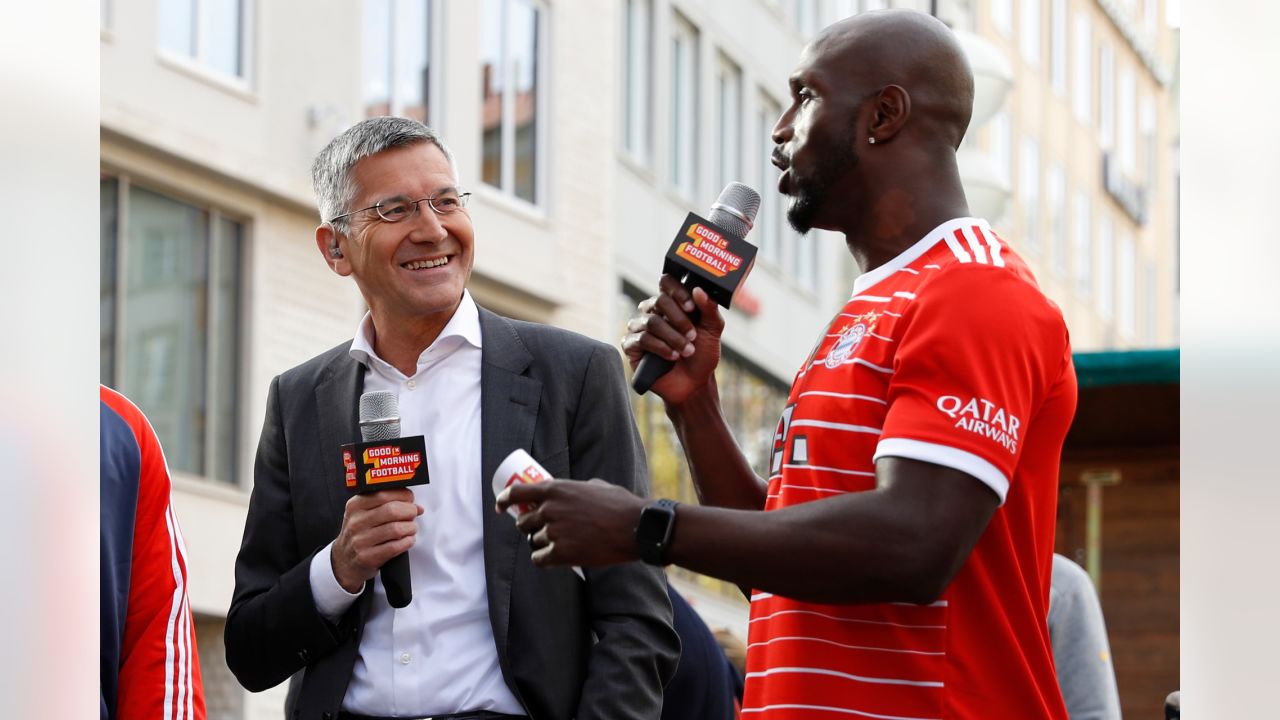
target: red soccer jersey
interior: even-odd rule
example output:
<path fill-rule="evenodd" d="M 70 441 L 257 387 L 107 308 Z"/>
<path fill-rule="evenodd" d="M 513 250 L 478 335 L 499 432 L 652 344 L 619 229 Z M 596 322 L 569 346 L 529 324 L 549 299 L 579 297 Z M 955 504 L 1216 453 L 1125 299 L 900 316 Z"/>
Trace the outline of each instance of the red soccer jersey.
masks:
<path fill-rule="evenodd" d="M 1066 718 L 1055 675 L 1046 623 L 1061 448 L 1075 409 L 1076 386 L 1067 331 L 1059 309 L 1042 294 L 1025 263 L 980 219 L 962 218 L 945 223 L 895 259 L 857 279 L 853 295 L 797 373 L 776 437 L 766 511 L 875 487 L 875 460 L 883 455 L 917 459 L 961 470 L 989 486 L 1002 502 L 964 566 L 939 601 L 927 606 L 907 604 L 822 605 L 757 592 L 752 599 L 743 717 L 784 718 L 994 719 Z"/>
<path fill-rule="evenodd" d="M 100 536 L 103 583 L 110 581 L 111 593 L 104 593 L 100 602 L 101 624 L 114 630 L 114 637 L 103 636 L 102 662 L 101 679 L 103 717 L 115 720 L 204 720 L 206 713 L 195 634 L 187 590 L 187 553 L 171 502 L 171 481 L 164 455 L 150 422 L 130 400 L 101 385 L 102 518 L 129 518 L 128 527 L 103 522 Z"/>

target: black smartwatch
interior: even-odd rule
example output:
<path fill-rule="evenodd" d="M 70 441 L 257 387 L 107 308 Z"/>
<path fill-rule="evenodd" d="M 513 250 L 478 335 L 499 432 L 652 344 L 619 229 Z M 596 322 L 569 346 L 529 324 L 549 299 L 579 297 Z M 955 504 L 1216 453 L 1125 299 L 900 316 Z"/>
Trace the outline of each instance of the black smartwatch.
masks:
<path fill-rule="evenodd" d="M 678 503 L 669 499 L 659 499 L 643 510 L 635 530 L 635 536 L 641 560 L 647 564 L 659 566 L 667 564 L 664 558 L 674 530 L 676 514 L 675 509 Z"/>

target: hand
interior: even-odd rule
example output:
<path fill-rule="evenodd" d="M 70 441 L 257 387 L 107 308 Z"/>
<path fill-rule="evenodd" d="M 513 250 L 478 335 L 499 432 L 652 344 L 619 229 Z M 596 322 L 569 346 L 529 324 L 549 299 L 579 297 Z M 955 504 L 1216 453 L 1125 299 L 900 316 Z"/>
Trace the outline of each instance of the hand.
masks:
<path fill-rule="evenodd" d="M 331 562 L 334 574 L 340 585 L 350 593 L 359 592 L 364 583 L 373 577 L 387 561 L 412 547 L 416 540 L 416 518 L 424 512 L 423 508 L 415 504 L 412 491 L 408 487 L 352 496 L 346 503 L 341 529 L 332 549 Z"/>
<path fill-rule="evenodd" d="M 628 322 L 628 334 L 623 337 L 621 345 L 634 370 L 646 351 L 675 362 L 674 367 L 654 383 L 651 390 L 670 405 L 679 405 L 707 384 L 720 360 L 720 338 L 725 324 L 718 306 L 703 289 L 697 287 L 691 292 L 670 275 L 662 275 L 659 294 L 641 302 L 638 307 L 639 313 Z M 688 315 L 696 309 L 701 314 L 695 326 Z"/>
<path fill-rule="evenodd" d="M 526 504 L 534 508 L 518 517 L 516 525 L 521 532 L 527 534 L 534 549 L 532 560 L 539 567 L 566 565 L 597 566 L 632 561 L 639 557 L 633 533 L 647 501 L 618 486 L 596 479 L 588 481 L 554 480 L 531 484 L 511 485 L 498 496 L 496 512 L 505 512 L 508 506 Z"/>

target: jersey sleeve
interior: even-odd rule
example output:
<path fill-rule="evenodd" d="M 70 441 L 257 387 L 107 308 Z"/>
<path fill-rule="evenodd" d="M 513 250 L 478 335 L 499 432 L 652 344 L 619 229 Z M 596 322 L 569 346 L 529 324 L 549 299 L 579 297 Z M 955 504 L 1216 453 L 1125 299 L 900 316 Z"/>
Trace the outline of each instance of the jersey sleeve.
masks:
<path fill-rule="evenodd" d="M 976 265 L 951 266 L 923 288 L 904 316 L 887 397 L 889 407 L 873 459 L 889 456 L 913 459 L 950 467 L 973 476 L 991 488 L 1003 504 L 1027 436 L 1031 415 L 1043 400 L 1051 382 L 1061 373 L 1068 340 L 1060 312 L 1032 283 L 1005 269 Z"/>
<path fill-rule="evenodd" d="M 134 429 L 141 455 L 138 500 L 134 536 L 132 567 L 123 646 L 120 661 L 117 718 L 124 720 L 165 717 L 177 720 L 205 720 L 205 708 L 194 628 L 187 590 L 187 553 L 171 502 L 171 481 L 164 455 L 150 423 L 134 405 L 128 404 L 118 410 Z"/>

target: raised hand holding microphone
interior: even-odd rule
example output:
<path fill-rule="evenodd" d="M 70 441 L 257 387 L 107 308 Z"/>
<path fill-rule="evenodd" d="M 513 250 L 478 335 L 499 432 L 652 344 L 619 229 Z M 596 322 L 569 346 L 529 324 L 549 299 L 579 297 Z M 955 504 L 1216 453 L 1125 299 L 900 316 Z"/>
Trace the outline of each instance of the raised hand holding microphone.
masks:
<path fill-rule="evenodd" d="M 713 204 L 708 220 L 690 212 L 665 257 L 663 273 L 683 289 L 701 291 L 703 296 L 727 308 L 735 292 L 753 267 L 756 248 L 743 239 L 750 230 L 760 204 L 759 192 L 741 183 L 731 181 Z M 692 354 L 692 346 L 679 343 L 679 337 L 664 331 L 663 336 L 672 343 L 670 347 L 652 347 L 647 355 L 633 356 L 634 372 L 631 386 L 642 395 L 661 377 L 670 371 L 678 359 Z M 693 327 L 697 324 L 702 310 L 689 296 L 676 298 L 689 319 L 688 327 L 680 329 L 686 340 L 692 342 L 697 334 Z M 642 303 L 641 310 L 651 314 L 656 305 Z M 674 292 L 668 281 L 666 295 Z M 668 310 L 673 309 L 671 303 L 665 303 Z M 637 329 L 629 324 L 631 333 Z"/>
<path fill-rule="evenodd" d="M 412 491 L 405 485 L 427 483 L 423 437 L 401 438 L 397 395 L 386 391 L 371 391 L 361 395 L 359 407 L 360 426 L 363 444 L 344 448 L 347 470 L 347 485 L 357 493 L 346 504 L 342 527 L 333 549 L 332 562 L 335 577 L 348 592 L 358 592 L 365 582 L 380 572 L 388 603 L 395 608 L 403 608 L 413 600 L 407 551 L 416 541 L 416 517 L 425 511 L 415 503 Z M 368 449 L 368 443 L 380 443 L 376 449 Z M 395 489 L 377 490 L 384 483 Z"/>

